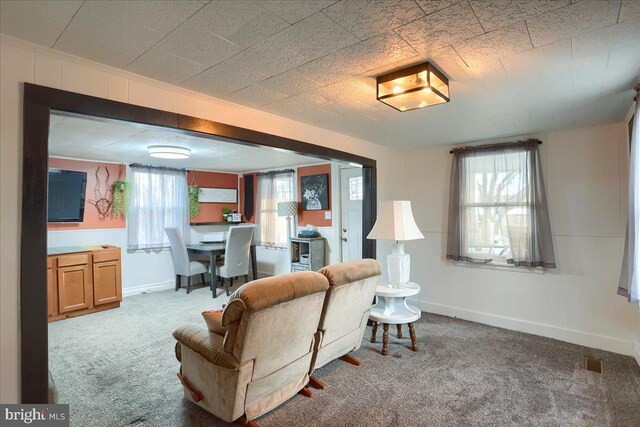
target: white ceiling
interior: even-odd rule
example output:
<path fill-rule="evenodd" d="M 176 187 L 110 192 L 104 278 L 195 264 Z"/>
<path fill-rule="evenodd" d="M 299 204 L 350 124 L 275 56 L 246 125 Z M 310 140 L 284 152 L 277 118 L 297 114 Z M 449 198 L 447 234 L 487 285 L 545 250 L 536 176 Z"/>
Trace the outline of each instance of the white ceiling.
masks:
<path fill-rule="evenodd" d="M 0 6 L 0 32 L 237 103 L 401 149 L 453 143 L 621 121 L 632 103 L 633 87 L 640 74 L 640 0 L 453 0 L 305 1 L 299 0 L 211 1 L 1 1 Z M 434 63 L 450 78 L 451 103 L 401 114 L 375 100 L 375 76 L 401 67 L 428 60 Z"/>
<path fill-rule="evenodd" d="M 218 140 L 189 135 L 168 129 L 112 120 L 96 119 L 84 116 L 72 116 L 53 113 L 50 118 L 49 151 L 50 156 L 130 164 L 137 163 L 192 169 L 239 173 L 259 170 L 320 163 L 320 159 L 295 154 L 287 151 L 262 147 L 250 146 Z M 190 159 L 176 160 L 153 158 L 148 155 L 147 150 L 148 145 L 170 145 L 191 148 Z"/>

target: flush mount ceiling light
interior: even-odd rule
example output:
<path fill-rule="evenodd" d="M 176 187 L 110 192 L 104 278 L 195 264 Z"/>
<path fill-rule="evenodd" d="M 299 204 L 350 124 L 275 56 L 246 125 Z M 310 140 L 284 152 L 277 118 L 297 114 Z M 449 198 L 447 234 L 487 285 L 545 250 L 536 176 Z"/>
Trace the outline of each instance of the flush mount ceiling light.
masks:
<path fill-rule="evenodd" d="M 185 159 L 190 157 L 191 150 L 188 148 L 175 146 L 161 145 L 153 145 L 147 147 L 148 151 L 148 154 L 152 157 L 168 159 Z"/>
<path fill-rule="evenodd" d="M 449 102 L 449 85 L 447 77 L 430 63 L 428 62 L 386 74 L 377 77 L 377 100 L 382 102 L 402 112 L 422 108 L 433 105 Z"/>

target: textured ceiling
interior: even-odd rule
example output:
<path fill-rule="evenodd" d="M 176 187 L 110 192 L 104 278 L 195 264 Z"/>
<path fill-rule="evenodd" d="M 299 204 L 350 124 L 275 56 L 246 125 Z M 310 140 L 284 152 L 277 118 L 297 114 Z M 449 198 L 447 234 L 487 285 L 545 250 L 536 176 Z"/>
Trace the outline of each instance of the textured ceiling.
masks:
<path fill-rule="evenodd" d="M 632 89 L 640 74 L 640 0 L 471 0 L 217 1 L 1 1 L 0 32 L 253 108 L 391 146 L 410 148 L 622 121 L 633 99 Z M 398 68 L 428 60 L 434 63 L 450 78 L 451 103 L 401 114 L 375 100 L 375 76 Z"/>
<path fill-rule="evenodd" d="M 188 135 L 167 129 L 113 120 L 96 119 L 88 117 L 63 115 L 53 113 L 50 119 L 49 154 L 53 156 L 88 160 L 105 161 L 117 163 L 138 163 L 191 169 L 232 172 L 244 172 L 318 163 L 322 160 L 281 150 L 243 145 L 212 139 Z M 147 150 L 148 145 L 170 145 L 191 148 L 190 159 L 176 160 L 153 158 L 148 155 Z"/>

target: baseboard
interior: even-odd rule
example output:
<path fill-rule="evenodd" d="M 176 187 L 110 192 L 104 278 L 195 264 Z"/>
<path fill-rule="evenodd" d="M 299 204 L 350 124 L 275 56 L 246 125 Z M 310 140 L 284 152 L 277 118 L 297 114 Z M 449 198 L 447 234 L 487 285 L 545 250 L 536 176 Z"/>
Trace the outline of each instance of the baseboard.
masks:
<path fill-rule="evenodd" d="M 634 344 L 634 357 L 639 366 L 640 364 L 640 342 L 636 341 Z"/>
<path fill-rule="evenodd" d="M 173 280 L 151 284 L 139 285 L 139 286 L 123 288 L 122 293 L 123 297 L 128 297 L 147 293 L 154 292 L 162 291 L 170 289 L 175 289 L 175 279 Z"/>
<path fill-rule="evenodd" d="M 584 346 L 632 356 L 640 363 L 640 344 L 635 344 L 631 341 L 626 341 L 601 335 L 534 322 L 456 307 L 409 299 L 409 303 L 419 307 L 421 311 L 472 321 L 506 329 L 518 331 L 555 339 Z"/>

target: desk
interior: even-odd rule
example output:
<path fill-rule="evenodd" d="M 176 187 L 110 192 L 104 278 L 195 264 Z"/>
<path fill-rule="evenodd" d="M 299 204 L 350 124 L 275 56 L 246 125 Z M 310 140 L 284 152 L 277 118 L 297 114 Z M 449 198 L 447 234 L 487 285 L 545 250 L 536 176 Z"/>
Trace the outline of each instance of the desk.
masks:
<path fill-rule="evenodd" d="M 216 243 L 214 244 L 193 244 L 187 245 L 187 252 L 195 254 L 208 254 L 210 261 L 210 271 L 212 276 L 212 291 L 215 298 L 217 285 L 215 269 L 218 257 L 225 254 L 226 243 Z M 256 245 L 250 245 L 250 258 L 252 270 L 252 275 L 253 281 L 257 279 Z M 213 286 L 214 282 L 216 286 Z"/>

